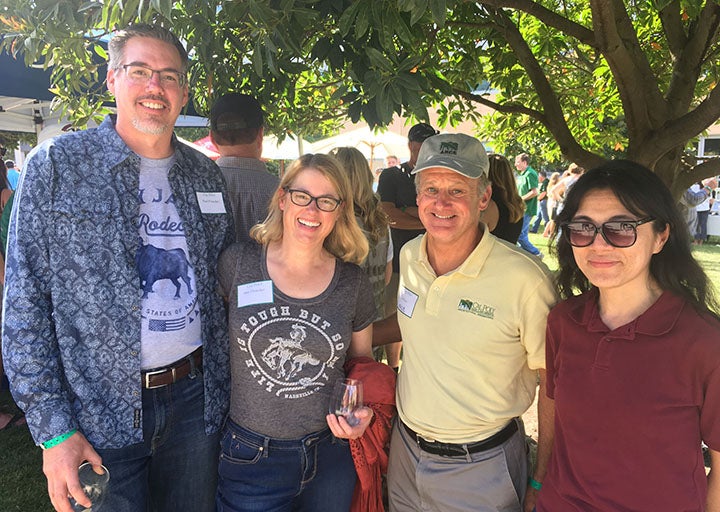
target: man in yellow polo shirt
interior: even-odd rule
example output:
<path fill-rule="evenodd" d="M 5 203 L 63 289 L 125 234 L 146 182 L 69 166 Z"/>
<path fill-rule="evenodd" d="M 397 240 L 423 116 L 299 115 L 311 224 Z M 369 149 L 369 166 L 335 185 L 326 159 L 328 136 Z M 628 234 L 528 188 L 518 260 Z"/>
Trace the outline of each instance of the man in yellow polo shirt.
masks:
<path fill-rule="evenodd" d="M 427 233 L 407 243 L 400 256 L 400 280 L 397 318 L 405 346 L 404 362 L 398 378 L 397 401 L 399 418 L 393 430 L 388 474 L 390 511 L 531 511 L 544 474 L 552 436 L 552 407 L 544 393 L 546 315 L 557 298 L 546 267 L 538 259 L 490 234 L 480 218 L 491 198 L 487 156 L 480 140 L 461 134 L 439 134 L 424 141 L 415 167 L 418 211 Z M 538 465 L 529 473 L 523 424 L 520 418 L 533 401 L 540 380 Z M 375 344 L 382 341 L 384 329 L 379 328 Z"/>

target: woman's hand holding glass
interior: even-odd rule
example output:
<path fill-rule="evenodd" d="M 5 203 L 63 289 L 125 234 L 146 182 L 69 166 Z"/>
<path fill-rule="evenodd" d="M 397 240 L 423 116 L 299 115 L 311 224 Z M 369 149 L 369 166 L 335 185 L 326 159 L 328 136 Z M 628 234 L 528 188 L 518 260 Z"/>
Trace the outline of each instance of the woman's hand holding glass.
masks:
<path fill-rule="evenodd" d="M 335 436 L 339 438 L 354 439 L 361 437 L 372 419 L 373 413 L 371 409 L 363 406 L 362 382 L 354 379 L 345 379 L 335 383 L 329 406 L 329 413 L 326 418 L 328 425 Z"/>

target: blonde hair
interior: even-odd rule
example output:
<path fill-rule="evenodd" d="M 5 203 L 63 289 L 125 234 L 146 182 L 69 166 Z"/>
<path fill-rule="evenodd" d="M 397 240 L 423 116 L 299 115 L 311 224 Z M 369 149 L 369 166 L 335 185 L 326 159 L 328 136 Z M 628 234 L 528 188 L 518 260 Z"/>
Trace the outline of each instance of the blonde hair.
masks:
<path fill-rule="evenodd" d="M 548 189 L 549 191 L 550 187 L 555 186 L 560 180 L 561 174 L 558 172 L 553 172 L 550 177 L 549 180 Z"/>
<path fill-rule="evenodd" d="M 496 192 L 502 202 L 507 206 L 509 214 L 508 216 L 511 223 L 517 222 L 523 217 L 525 209 L 525 204 L 518 192 L 511 164 L 504 156 L 497 154 L 488 155 L 490 165 L 488 174 L 494 191 Z"/>
<path fill-rule="evenodd" d="M 250 236 L 263 245 L 267 245 L 271 242 L 281 240 L 283 236 L 283 213 L 280 207 L 280 199 L 286 194 L 285 190 L 291 187 L 297 176 L 307 169 L 313 169 L 318 171 L 329 180 L 337 192 L 342 202 L 338 207 L 339 214 L 334 228 L 324 241 L 323 245 L 326 250 L 344 262 L 359 264 L 365 259 L 369 251 L 369 244 L 355 218 L 354 211 L 354 202 L 350 183 L 339 161 L 332 156 L 321 154 L 306 154 L 294 161 L 283 176 L 278 189 L 271 199 L 269 206 L 269 213 L 264 222 L 256 225 L 250 230 Z"/>
<path fill-rule="evenodd" d="M 373 176 L 370 168 L 363 154 L 354 147 L 340 147 L 332 150 L 330 154 L 338 159 L 349 178 L 351 188 L 354 192 L 354 204 L 355 214 L 361 219 L 370 242 L 374 245 L 386 235 L 389 223 L 388 217 L 379 206 L 379 201 L 372 189 Z"/>

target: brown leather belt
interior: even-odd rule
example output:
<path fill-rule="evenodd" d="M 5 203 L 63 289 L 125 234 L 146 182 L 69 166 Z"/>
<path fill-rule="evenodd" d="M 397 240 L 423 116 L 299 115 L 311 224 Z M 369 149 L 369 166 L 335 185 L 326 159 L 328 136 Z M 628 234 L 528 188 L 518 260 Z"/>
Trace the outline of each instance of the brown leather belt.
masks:
<path fill-rule="evenodd" d="M 162 387 L 176 382 L 184 378 L 189 375 L 193 368 L 198 369 L 202 369 L 202 347 L 198 347 L 194 352 L 170 365 L 162 368 L 141 372 L 142 378 L 142 384 L 145 389 L 152 389 Z"/>
<path fill-rule="evenodd" d="M 408 427 L 404 422 L 400 422 L 406 431 L 413 439 L 423 451 L 442 456 L 465 456 L 469 454 L 485 451 L 498 446 L 508 440 L 514 433 L 518 431 L 518 424 L 515 418 L 501 430 L 487 439 L 473 443 L 461 444 L 444 443 L 435 441 L 428 441 Z"/>

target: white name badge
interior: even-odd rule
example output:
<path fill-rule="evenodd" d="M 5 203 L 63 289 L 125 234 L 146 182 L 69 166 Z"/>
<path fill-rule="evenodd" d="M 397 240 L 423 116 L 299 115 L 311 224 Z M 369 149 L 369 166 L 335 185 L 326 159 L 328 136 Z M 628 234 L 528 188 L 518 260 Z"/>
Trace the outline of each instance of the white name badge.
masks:
<path fill-rule="evenodd" d="M 271 280 L 268 280 L 238 285 L 237 290 L 238 297 L 237 304 L 238 308 L 252 305 L 272 303 L 273 301 L 273 284 Z"/>
<path fill-rule="evenodd" d="M 416 304 L 418 300 L 418 295 L 404 287 L 399 291 L 397 305 L 398 310 L 405 315 L 410 318 L 412 317 Z"/>
<path fill-rule="evenodd" d="M 223 197 L 221 192 L 196 192 L 196 194 L 201 212 L 205 214 L 219 214 L 226 213 Z"/>

